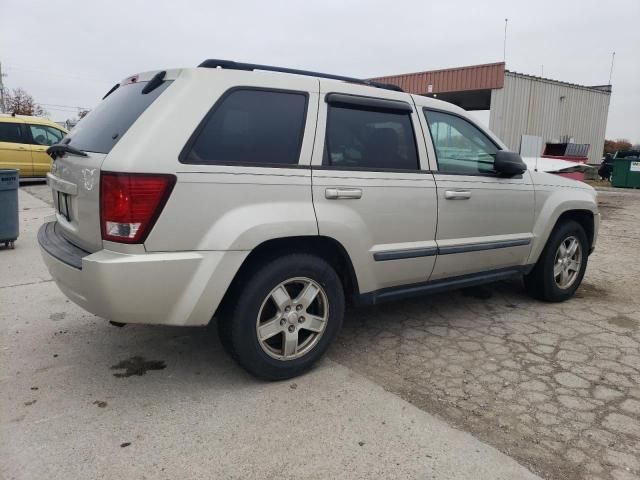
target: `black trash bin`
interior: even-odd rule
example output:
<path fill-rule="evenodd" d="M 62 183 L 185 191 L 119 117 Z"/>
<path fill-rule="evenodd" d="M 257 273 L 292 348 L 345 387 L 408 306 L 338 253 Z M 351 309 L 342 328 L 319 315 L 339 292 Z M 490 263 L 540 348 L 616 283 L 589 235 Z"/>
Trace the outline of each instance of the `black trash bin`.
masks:
<path fill-rule="evenodd" d="M 19 185 L 19 171 L 15 169 L 0 169 L 0 244 L 4 243 L 5 247 L 9 247 L 14 248 L 14 243 L 19 235 L 18 189 Z"/>

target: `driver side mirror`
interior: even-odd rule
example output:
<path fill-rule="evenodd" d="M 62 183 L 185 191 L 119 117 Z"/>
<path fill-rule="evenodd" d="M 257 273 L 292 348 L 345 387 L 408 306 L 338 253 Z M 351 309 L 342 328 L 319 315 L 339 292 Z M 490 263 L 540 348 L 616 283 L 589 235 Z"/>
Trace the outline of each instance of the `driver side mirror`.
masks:
<path fill-rule="evenodd" d="M 518 153 L 504 150 L 499 150 L 496 154 L 494 164 L 494 170 L 498 173 L 505 176 L 510 177 L 522 174 L 527 170 L 527 167 Z"/>

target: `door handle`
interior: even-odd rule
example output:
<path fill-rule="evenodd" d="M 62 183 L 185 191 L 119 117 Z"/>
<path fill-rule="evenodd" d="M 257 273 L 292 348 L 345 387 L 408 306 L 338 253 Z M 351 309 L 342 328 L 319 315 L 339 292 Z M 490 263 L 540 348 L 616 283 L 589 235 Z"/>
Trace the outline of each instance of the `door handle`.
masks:
<path fill-rule="evenodd" d="M 471 191 L 465 190 L 449 190 L 445 191 L 445 199 L 454 200 L 465 200 L 471 198 Z"/>
<path fill-rule="evenodd" d="M 360 199 L 362 196 L 362 190 L 358 188 L 327 188 L 325 191 L 325 198 L 330 199 Z"/>

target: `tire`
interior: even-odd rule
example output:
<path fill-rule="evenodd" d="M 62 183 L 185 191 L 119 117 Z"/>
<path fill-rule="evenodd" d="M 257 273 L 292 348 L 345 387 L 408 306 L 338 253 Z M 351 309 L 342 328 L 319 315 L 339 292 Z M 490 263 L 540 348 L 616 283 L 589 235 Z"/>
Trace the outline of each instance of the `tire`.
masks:
<path fill-rule="evenodd" d="M 339 277 L 331 266 L 321 258 L 308 254 L 291 254 L 276 258 L 246 274 L 232 291 L 232 296 L 218 321 L 219 335 L 225 349 L 242 367 L 255 376 L 267 380 L 282 380 L 298 376 L 310 368 L 326 351 L 337 335 L 342 325 L 345 301 L 343 288 Z M 310 303 L 302 300 L 305 295 L 314 300 Z M 259 330 L 264 338 L 259 338 Z"/>
<path fill-rule="evenodd" d="M 589 250 L 589 243 L 583 227 L 578 223 L 572 220 L 568 220 L 557 225 L 552 232 L 542 252 L 538 261 L 532 271 L 524 277 L 526 289 L 533 297 L 548 302 L 562 302 L 572 297 L 580 285 L 586 270 Z M 562 243 L 567 251 L 567 245 L 573 245 L 573 239 L 577 243 L 580 254 L 579 259 L 575 256 L 565 260 L 565 264 L 557 264 L 563 256 L 560 250 Z M 559 277 L 553 274 L 564 270 L 567 276 L 563 277 L 562 272 Z M 558 270 L 554 271 L 557 266 Z"/>

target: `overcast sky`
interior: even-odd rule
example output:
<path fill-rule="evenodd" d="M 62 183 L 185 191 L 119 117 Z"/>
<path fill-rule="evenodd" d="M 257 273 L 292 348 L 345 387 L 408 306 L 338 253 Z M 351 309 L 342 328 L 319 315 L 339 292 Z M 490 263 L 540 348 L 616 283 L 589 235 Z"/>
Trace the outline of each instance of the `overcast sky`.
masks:
<path fill-rule="evenodd" d="M 305 1 L 135 0 L 85 1 L 79 0 L 0 0 L 0 55 L 7 88 L 23 87 L 46 107 L 54 121 L 75 117 L 75 106 L 91 108 L 115 82 L 132 73 L 159 68 L 194 66 L 206 58 L 222 58 L 316 70 L 353 76 L 366 77 L 501 61 L 503 57 L 504 18 L 509 18 L 506 63 L 509 70 L 540 76 L 544 64 L 544 77 L 586 85 L 607 84 L 609 77 L 612 51 L 616 51 L 607 138 L 625 138 L 640 144 L 640 0 L 598 0 L 460 1 L 406 0 L 359 1 L 339 0 Z"/>

